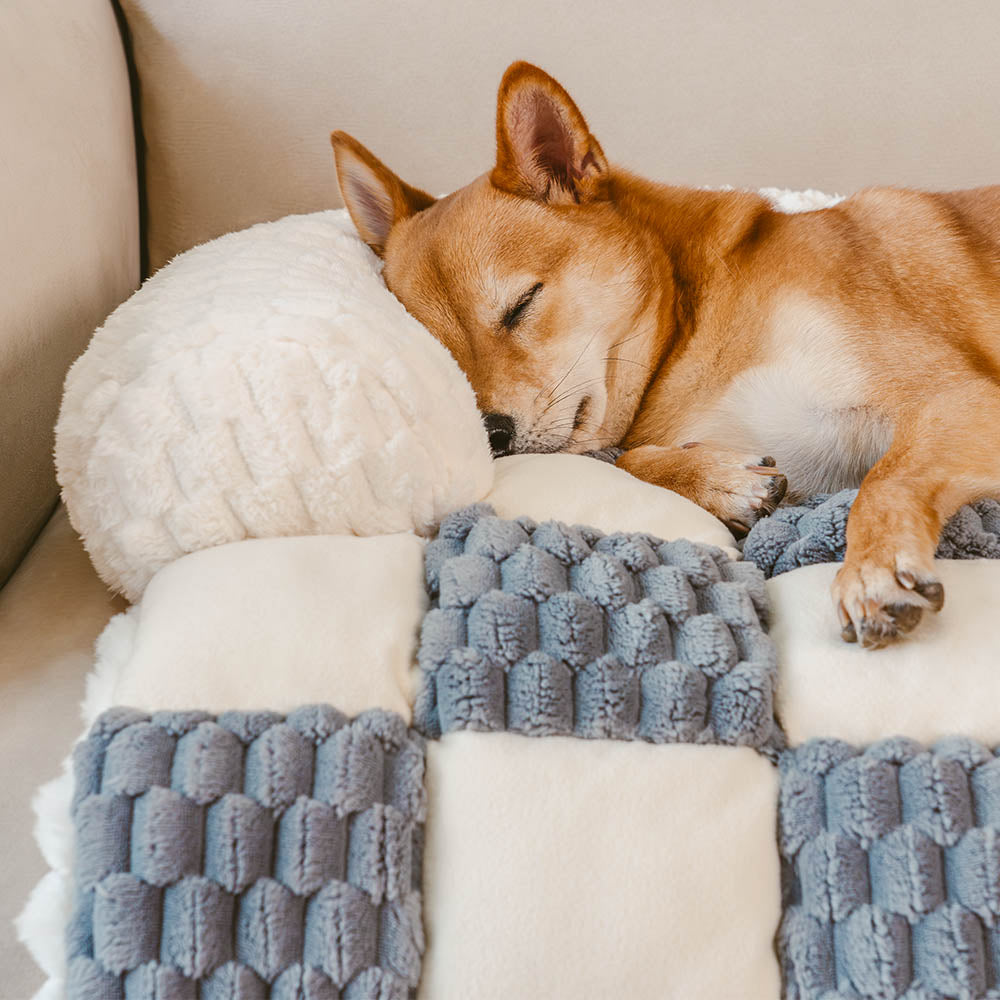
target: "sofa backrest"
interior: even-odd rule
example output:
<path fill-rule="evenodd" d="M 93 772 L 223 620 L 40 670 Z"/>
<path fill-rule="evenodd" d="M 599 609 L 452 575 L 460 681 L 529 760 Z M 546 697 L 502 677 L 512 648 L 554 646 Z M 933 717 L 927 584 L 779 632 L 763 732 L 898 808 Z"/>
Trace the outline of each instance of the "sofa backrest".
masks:
<path fill-rule="evenodd" d="M 948 5 L 831 0 L 579 0 L 572 4 L 511 0 L 498 4 L 436 0 L 420 3 L 384 0 L 123 0 L 139 71 L 146 152 L 150 265 L 155 269 L 177 252 L 234 228 L 285 214 L 339 205 L 328 136 L 336 127 L 351 132 L 408 181 L 433 192 L 450 190 L 493 165 L 495 89 L 506 65 L 517 58 L 535 62 L 556 76 L 576 99 L 610 159 L 661 180 L 697 185 L 812 187 L 843 193 L 875 183 L 947 188 L 1000 182 L 1000 20 L 990 0 L 956 0 Z"/>
<path fill-rule="evenodd" d="M 52 457 L 53 433 L 65 373 L 105 316 L 137 286 L 140 269 L 138 203 L 132 107 L 127 67 L 114 12 L 107 0 L 33 0 L 0 4 L 0 273 L 3 293 L 0 302 L 0 586 L 5 581 L 52 511 L 57 495 Z"/>

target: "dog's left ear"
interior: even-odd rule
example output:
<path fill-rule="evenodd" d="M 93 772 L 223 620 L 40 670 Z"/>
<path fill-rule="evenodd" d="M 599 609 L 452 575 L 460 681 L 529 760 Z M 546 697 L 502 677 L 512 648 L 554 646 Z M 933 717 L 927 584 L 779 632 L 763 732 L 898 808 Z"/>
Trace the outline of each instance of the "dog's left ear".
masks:
<path fill-rule="evenodd" d="M 379 256 L 383 255 L 389 234 L 396 223 L 433 204 L 435 200 L 432 196 L 405 183 L 360 143 L 347 133 L 336 131 L 331 136 L 339 184 L 345 204 L 361 237 Z"/>
<path fill-rule="evenodd" d="M 526 62 L 516 62 L 507 69 L 499 88 L 497 114 L 497 162 L 491 174 L 491 181 L 496 187 L 518 195 L 549 203 L 581 203 L 601 200 L 607 197 L 608 166 L 600 145 L 590 133 L 582 114 L 563 87 L 544 71 Z"/>

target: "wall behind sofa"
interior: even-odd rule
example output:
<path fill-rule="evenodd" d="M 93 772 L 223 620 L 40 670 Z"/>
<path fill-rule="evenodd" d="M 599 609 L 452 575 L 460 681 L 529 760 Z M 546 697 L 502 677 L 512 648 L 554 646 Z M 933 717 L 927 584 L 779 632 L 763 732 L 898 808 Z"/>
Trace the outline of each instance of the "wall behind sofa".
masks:
<path fill-rule="evenodd" d="M 335 127 L 354 134 L 407 180 L 434 192 L 451 190 L 492 165 L 495 90 L 506 64 L 518 58 L 532 60 L 556 75 L 577 100 L 610 159 L 660 179 L 697 185 L 816 187 L 837 192 L 886 183 L 942 188 L 1000 183 L 1000 10 L 994 0 L 878 0 L 640 0 L 636 2 L 507 0 L 501 3 L 369 0 L 124 0 L 141 81 L 143 127 L 147 145 L 150 265 L 155 269 L 180 250 L 231 229 L 291 212 L 339 205 L 328 138 Z"/>

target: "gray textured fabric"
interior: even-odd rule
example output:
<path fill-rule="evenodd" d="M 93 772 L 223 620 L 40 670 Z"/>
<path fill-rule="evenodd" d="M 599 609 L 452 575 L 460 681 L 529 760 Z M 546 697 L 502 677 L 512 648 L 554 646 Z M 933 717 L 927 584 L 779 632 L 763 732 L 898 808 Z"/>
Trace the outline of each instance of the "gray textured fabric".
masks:
<path fill-rule="evenodd" d="M 783 506 L 753 527 L 743 542 L 743 558 L 755 563 L 768 578 L 802 566 L 818 563 L 843 561 L 846 544 L 846 525 L 849 512 L 858 490 L 844 490 L 834 494 L 819 494 L 795 506 Z M 1000 501 L 988 499 L 964 507 L 949 520 L 942 532 L 937 554 L 939 558 L 956 559 L 1000 558 Z"/>
<path fill-rule="evenodd" d="M 786 909 L 779 938 L 787 1000 L 867 1000 L 874 997 L 931 1000 L 958 997 L 974 1000 L 1000 997 L 1000 748 L 993 752 L 969 739 L 955 737 L 928 749 L 903 738 L 884 740 L 862 751 L 835 740 L 816 740 L 781 756 L 780 847 L 784 863 Z"/>
<path fill-rule="evenodd" d="M 624 453 L 624 449 L 616 446 L 611 446 L 602 449 L 585 453 L 586 456 L 611 464 L 615 464 L 620 456 Z"/>
<path fill-rule="evenodd" d="M 176 712 L 145 715 L 125 708 L 105 712 L 74 752 L 75 906 L 67 932 L 69 1000 L 196 1000 L 325 1000 L 369 998 L 404 1000 L 417 986 L 423 943 L 420 909 L 420 854 L 425 807 L 423 742 L 396 714 L 372 709 L 351 721 L 328 706 L 308 706 L 289 714 Z"/>
<path fill-rule="evenodd" d="M 418 657 L 423 679 L 415 710 L 416 725 L 431 737 L 454 729 L 513 730 L 534 735 L 566 734 L 659 742 L 720 742 L 772 750 L 783 743 L 773 712 L 775 651 L 762 625 L 768 614 L 762 574 L 754 565 L 732 561 L 720 550 L 682 540 L 666 543 L 645 534 L 611 534 L 557 523 L 501 520 L 488 505 L 479 504 L 448 516 L 426 550 L 426 579 L 432 607 L 424 620 Z"/>

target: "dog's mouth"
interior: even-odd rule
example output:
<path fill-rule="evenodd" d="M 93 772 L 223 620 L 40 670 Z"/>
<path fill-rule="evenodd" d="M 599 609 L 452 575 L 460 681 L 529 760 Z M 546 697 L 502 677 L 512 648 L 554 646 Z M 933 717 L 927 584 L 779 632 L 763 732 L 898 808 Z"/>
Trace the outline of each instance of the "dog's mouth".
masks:
<path fill-rule="evenodd" d="M 577 433 L 593 417 L 594 399 L 593 394 L 587 394 L 580 399 L 574 412 L 571 428 L 560 433 L 557 428 L 532 428 L 527 434 L 519 435 L 512 449 L 513 453 L 549 453 L 574 451 L 574 439 Z M 565 427 L 566 416 L 561 426 Z M 559 422 L 557 417 L 557 427 Z"/>

